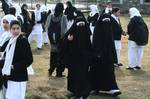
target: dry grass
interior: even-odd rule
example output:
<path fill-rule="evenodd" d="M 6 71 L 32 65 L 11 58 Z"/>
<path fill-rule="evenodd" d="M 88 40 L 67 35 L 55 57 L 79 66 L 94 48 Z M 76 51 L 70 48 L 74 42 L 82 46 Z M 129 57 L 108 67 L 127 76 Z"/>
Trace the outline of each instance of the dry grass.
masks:
<path fill-rule="evenodd" d="M 67 97 L 66 97 L 68 93 L 66 89 L 66 78 L 57 78 L 53 77 L 49 78 L 48 76 L 48 72 L 49 58 L 49 47 L 45 45 L 43 50 L 39 52 L 40 51 L 35 50 L 35 47 L 33 48 L 34 60 L 33 66 L 35 71 L 35 75 L 30 77 L 30 79 L 28 83 L 28 86 L 26 99 L 67 99 Z M 142 70 L 136 71 L 128 71 L 125 69 L 127 65 L 127 37 L 123 37 L 122 44 L 123 46 L 121 54 L 121 61 L 124 65 L 124 67 L 118 68 L 116 69 L 116 73 L 118 84 L 122 92 L 122 95 L 119 97 L 117 98 L 122 99 L 150 99 L 150 55 L 150 45 L 146 46 L 145 48 L 143 60 L 143 65 Z M 115 99 L 115 98 L 103 96 L 90 96 L 89 99 Z M 128 21 L 127 17 L 121 17 L 122 25 L 124 28 L 125 29 L 128 22 Z M 145 18 L 146 23 L 147 21 L 148 26 L 150 26 L 150 18 L 146 17 Z"/>

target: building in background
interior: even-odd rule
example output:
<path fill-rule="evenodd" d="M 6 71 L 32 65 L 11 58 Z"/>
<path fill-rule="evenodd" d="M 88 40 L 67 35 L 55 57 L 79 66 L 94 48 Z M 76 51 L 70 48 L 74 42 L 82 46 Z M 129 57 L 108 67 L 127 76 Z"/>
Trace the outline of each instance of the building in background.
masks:
<path fill-rule="evenodd" d="M 87 10 L 89 9 L 89 5 L 93 4 L 102 5 L 104 5 L 102 4 L 109 1 L 113 3 L 113 7 L 114 6 L 120 7 L 123 12 L 128 13 L 128 9 L 131 7 L 137 7 L 141 12 L 142 13 L 150 14 L 150 0 L 70 0 L 71 1 L 75 4 L 76 7 L 83 10 Z M 49 8 L 59 2 L 65 3 L 65 2 L 69 0 L 13 0 L 11 0 L 15 3 L 19 3 L 20 5 L 24 3 L 29 3 L 27 4 L 33 8 L 36 3 L 45 4 L 46 4 L 48 8 Z"/>

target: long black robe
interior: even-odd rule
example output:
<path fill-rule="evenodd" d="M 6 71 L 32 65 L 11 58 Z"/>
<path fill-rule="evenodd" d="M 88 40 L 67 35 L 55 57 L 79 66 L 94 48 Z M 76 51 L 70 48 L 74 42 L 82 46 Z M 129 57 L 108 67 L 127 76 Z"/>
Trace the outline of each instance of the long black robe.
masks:
<path fill-rule="evenodd" d="M 107 91 L 114 89 L 118 89 L 117 83 L 116 82 L 114 70 L 114 64 L 116 53 L 114 43 L 112 32 L 111 25 L 111 18 L 110 14 L 102 14 L 97 23 L 94 31 L 93 40 L 93 46 L 94 56 L 95 56 L 93 64 L 90 69 L 91 82 L 92 90 L 96 90 Z M 106 21 L 103 20 L 106 18 L 110 19 L 110 21 L 106 20 Z"/>
<path fill-rule="evenodd" d="M 89 28 L 84 18 L 83 19 L 83 21 L 86 23 L 85 26 L 77 26 L 76 23 L 82 21 L 82 20 L 75 20 L 75 22 L 70 29 L 66 34 L 61 43 L 61 48 L 60 55 L 62 63 L 66 65 L 68 69 L 68 90 L 72 92 L 76 97 L 79 97 L 84 96 L 84 97 L 88 96 L 90 90 L 89 85 L 89 71 L 88 73 L 90 62 L 91 50 L 92 46 L 90 41 L 90 37 L 91 33 Z M 69 41 L 67 37 L 68 37 L 69 34 L 72 34 L 74 37 L 75 38 L 71 41 Z"/>

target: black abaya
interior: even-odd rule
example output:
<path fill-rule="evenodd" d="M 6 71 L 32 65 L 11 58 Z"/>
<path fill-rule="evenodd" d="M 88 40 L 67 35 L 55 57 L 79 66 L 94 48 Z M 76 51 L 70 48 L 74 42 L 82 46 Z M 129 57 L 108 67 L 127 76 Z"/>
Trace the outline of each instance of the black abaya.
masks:
<path fill-rule="evenodd" d="M 93 60 L 95 60 L 92 66 L 91 67 L 90 71 L 91 81 L 92 90 L 111 91 L 109 90 L 117 89 L 119 89 L 118 88 L 115 77 L 114 68 L 114 64 L 116 56 L 116 53 L 114 43 L 112 32 L 111 25 L 111 19 L 109 14 L 102 14 L 97 23 L 94 31 L 93 40 L 93 48 L 95 59 Z"/>
<path fill-rule="evenodd" d="M 91 49 L 92 45 L 91 47 L 90 37 L 91 33 L 89 28 L 85 20 L 85 18 L 77 19 L 76 19 L 74 23 L 70 29 L 66 34 L 64 38 L 61 43 L 61 59 L 63 64 L 67 65 L 68 71 L 68 90 L 72 92 L 76 97 L 81 97 L 81 96 L 85 97 L 88 96 L 90 90 L 89 85 L 89 66 Z M 67 37 L 68 37 L 69 34 L 73 35 L 73 37 L 74 37 L 72 41 L 69 41 Z M 79 22 L 83 22 L 84 20 L 85 24 L 84 26 L 77 26 L 78 21 Z"/>

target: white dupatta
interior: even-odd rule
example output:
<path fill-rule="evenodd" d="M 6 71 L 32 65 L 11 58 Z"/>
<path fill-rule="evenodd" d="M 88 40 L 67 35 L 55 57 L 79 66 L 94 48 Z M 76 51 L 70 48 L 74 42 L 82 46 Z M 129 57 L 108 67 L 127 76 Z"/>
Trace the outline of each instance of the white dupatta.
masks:
<path fill-rule="evenodd" d="M 8 44 L 5 50 L 6 54 L 4 65 L 4 67 L 2 69 L 2 74 L 8 76 L 12 75 L 11 74 L 11 69 L 13 68 L 12 65 L 13 60 L 14 56 L 14 54 L 16 46 L 17 39 L 19 36 L 19 35 L 15 37 L 11 37 L 11 39 L 10 39 Z"/>

